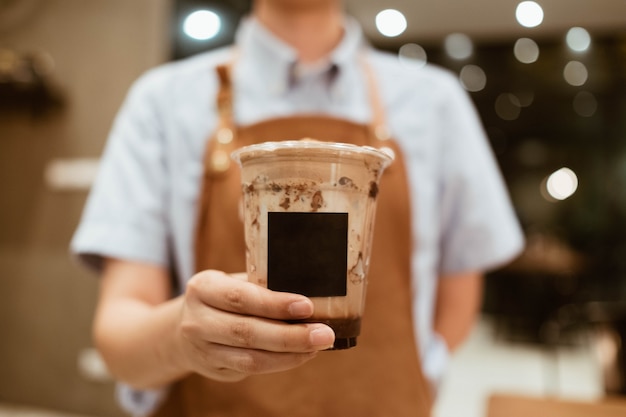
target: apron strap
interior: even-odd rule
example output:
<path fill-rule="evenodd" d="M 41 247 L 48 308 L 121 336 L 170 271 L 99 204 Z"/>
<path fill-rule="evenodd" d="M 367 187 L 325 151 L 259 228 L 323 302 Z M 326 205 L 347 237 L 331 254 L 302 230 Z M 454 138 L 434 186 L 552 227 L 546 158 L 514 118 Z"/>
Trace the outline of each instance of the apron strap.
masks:
<path fill-rule="evenodd" d="M 233 112 L 233 93 L 230 64 L 224 64 L 216 67 L 219 83 L 219 88 L 217 96 L 218 122 L 218 127 L 215 136 L 216 140 L 209 143 L 205 158 L 206 174 L 218 174 L 226 172 L 231 165 L 230 154 L 233 150 L 235 132 L 235 128 Z"/>
<path fill-rule="evenodd" d="M 219 83 L 219 88 L 216 101 L 219 120 L 214 143 L 209 143 L 209 148 L 205 157 L 205 165 L 207 174 L 218 175 L 227 171 L 231 167 L 230 153 L 235 149 L 234 142 L 236 131 L 233 105 L 234 99 L 232 77 L 233 62 L 216 66 Z M 370 145 L 381 147 L 377 142 L 383 142 L 391 139 L 391 133 L 387 126 L 384 108 L 379 93 L 373 69 L 365 56 L 365 51 L 359 54 L 359 61 L 362 67 L 369 96 L 370 106 L 372 113 L 372 119 L 369 126 L 370 132 Z"/>
<path fill-rule="evenodd" d="M 385 112 L 380 95 L 374 72 L 371 65 L 365 57 L 365 50 L 359 54 L 359 60 L 364 73 L 369 95 L 372 114 L 372 119 L 370 123 L 371 131 L 373 135 L 373 144 L 375 140 L 384 141 L 391 139 L 391 133 L 387 126 Z"/>

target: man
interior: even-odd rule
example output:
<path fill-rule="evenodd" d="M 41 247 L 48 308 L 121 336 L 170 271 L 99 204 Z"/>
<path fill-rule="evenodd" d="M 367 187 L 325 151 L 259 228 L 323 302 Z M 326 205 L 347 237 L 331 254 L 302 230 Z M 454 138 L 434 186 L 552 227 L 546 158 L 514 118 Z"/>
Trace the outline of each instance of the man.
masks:
<path fill-rule="evenodd" d="M 440 378 L 448 351 L 458 347 L 469 331 L 479 309 L 482 272 L 509 260 L 521 249 L 522 239 L 497 168 L 469 100 L 449 73 L 430 67 L 417 72 L 402 68 L 396 59 L 366 47 L 358 25 L 343 14 L 340 0 L 255 0 L 251 17 L 240 26 L 235 47 L 212 52 L 150 71 L 132 88 L 112 130 L 101 170 L 73 244 L 73 250 L 102 273 L 101 293 L 94 324 L 95 342 L 114 376 L 123 383 L 122 402 L 136 414 L 190 416 L 429 415 L 432 389 Z M 321 323 L 287 324 L 312 315 L 312 301 L 301 295 L 269 291 L 246 281 L 242 225 L 236 209 L 239 196 L 237 169 L 222 157 L 225 149 L 268 140 L 293 139 L 302 132 L 317 139 L 392 148 L 397 160 L 382 179 L 362 336 L 356 349 L 320 353 L 334 344 L 333 330 Z M 178 278 L 179 294 L 173 298 L 172 270 Z"/>

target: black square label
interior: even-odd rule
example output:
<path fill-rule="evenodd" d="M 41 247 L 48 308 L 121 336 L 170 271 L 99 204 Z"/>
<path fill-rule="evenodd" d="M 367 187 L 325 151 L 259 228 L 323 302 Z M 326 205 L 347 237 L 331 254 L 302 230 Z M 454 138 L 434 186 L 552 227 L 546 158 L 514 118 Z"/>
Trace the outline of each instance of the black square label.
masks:
<path fill-rule="evenodd" d="M 296 293 L 311 297 L 345 296 L 347 292 L 348 213 L 273 212 L 268 212 L 268 288 L 272 290 Z"/>

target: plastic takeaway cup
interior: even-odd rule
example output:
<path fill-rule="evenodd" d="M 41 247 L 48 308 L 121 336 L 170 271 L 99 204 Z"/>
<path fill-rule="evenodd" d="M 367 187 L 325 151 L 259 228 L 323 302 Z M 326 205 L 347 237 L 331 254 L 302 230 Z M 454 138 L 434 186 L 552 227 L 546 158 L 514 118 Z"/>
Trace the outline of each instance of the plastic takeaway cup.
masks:
<path fill-rule="evenodd" d="M 335 331 L 335 343 L 333 349 L 345 349 L 356 346 L 364 310 L 368 270 L 379 183 L 383 171 L 392 161 L 392 157 L 376 148 L 339 143 L 299 140 L 301 141 L 267 142 L 238 149 L 231 156 L 241 167 L 247 270 L 249 281 L 273 290 L 303 294 L 311 299 L 314 305 L 314 314 L 305 322 L 323 322 Z"/>

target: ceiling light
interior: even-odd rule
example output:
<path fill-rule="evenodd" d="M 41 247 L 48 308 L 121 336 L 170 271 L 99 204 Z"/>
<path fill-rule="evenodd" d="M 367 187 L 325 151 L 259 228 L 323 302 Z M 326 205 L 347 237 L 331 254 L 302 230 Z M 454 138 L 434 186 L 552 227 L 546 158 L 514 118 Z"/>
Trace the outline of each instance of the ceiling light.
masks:
<path fill-rule="evenodd" d="M 575 95 L 573 102 L 573 108 L 576 113 L 580 116 L 585 117 L 592 117 L 595 113 L 597 109 L 598 105 L 597 100 L 593 94 L 587 91 L 580 91 Z"/>
<path fill-rule="evenodd" d="M 407 27 L 407 22 L 405 16 L 400 11 L 393 9 L 387 9 L 378 13 L 375 19 L 376 27 L 381 34 L 388 37 L 394 37 L 403 33 Z"/>
<path fill-rule="evenodd" d="M 524 1 L 519 3 L 516 9 L 516 18 L 519 24 L 525 27 L 531 28 L 539 25 L 542 23 L 544 15 L 543 10 L 539 4 L 533 1 Z"/>
<path fill-rule="evenodd" d="M 546 190 L 551 197 L 557 200 L 563 200 L 574 194 L 577 189 L 578 183 L 578 179 L 575 173 L 570 168 L 563 167 L 550 175 L 545 183 Z"/>
<path fill-rule="evenodd" d="M 427 62 L 427 54 L 423 47 L 417 44 L 413 43 L 409 43 L 404 45 L 399 49 L 398 53 L 398 57 L 401 63 L 405 66 L 409 68 L 413 68 L 417 69 L 421 68 L 425 66 Z"/>
<path fill-rule="evenodd" d="M 472 55 L 473 51 L 473 44 L 471 40 L 467 35 L 460 33 L 454 33 L 446 36 L 444 43 L 444 47 L 448 55 L 454 59 L 461 60 L 466 59 Z"/>
<path fill-rule="evenodd" d="M 531 39 L 527 38 L 521 38 L 516 41 L 514 48 L 514 54 L 517 59 L 522 63 L 528 64 L 536 62 L 539 56 L 539 48 L 535 41 Z"/>
<path fill-rule="evenodd" d="M 573 86 L 581 86 L 585 84 L 588 78 L 588 72 L 586 66 L 582 63 L 578 61 L 571 61 L 566 64 L 564 69 L 563 74 L 565 81 L 569 84 Z"/>
<path fill-rule="evenodd" d="M 576 52 L 582 52 L 587 51 L 591 43 L 591 38 L 587 30 L 583 28 L 579 27 L 572 27 L 568 32 L 566 36 L 566 43 L 570 49 Z"/>
<path fill-rule="evenodd" d="M 497 98 L 495 102 L 495 109 L 496 113 L 500 118 L 504 120 L 511 121 L 515 120 L 519 117 L 521 110 L 521 104 L 518 98 L 514 94 L 508 93 L 501 93 Z"/>
<path fill-rule="evenodd" d="M 193 39 L 200 40 L 207 40 L 215 37 L 218 33 L 221 27 L 221 18 L 215 13 L 208 10 L 199 10 L 188 15 L 185 19 L 183 25 L 183 30 L 186 35 Z"/>
<path fill-rule="evenodd" d="M 486 75 L 482 68 L 476 65 L 466 65 L 461 69 L 460 74 L 460 79 L 461 83 L 466 90 L 472 92 L 476 92 L 480 91 L 484 89 L 486 85 L 487 79 Z"/>

